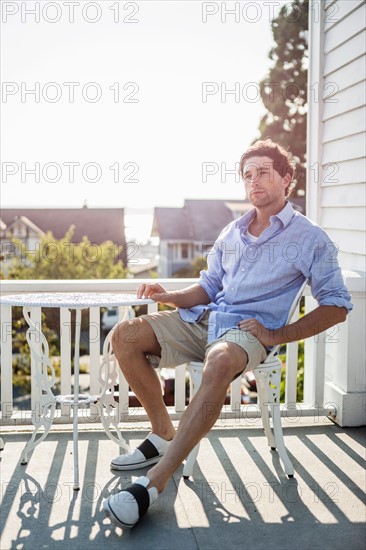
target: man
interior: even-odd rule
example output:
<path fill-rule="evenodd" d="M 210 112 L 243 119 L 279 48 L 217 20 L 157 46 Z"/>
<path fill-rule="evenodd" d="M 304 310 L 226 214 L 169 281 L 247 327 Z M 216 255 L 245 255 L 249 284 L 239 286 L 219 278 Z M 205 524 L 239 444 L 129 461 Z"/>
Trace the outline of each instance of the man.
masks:
<path fill-rule="evenodd" d="M 152 424 L 152 431 L 137 449 L 112 460 L 111 469 L 123 471 L 156 464 L 131 486 L 106 500 L 103 508 L 113 523 L 121 527 L 133 527 L 163 490 L 174 472 L 193 448 L 211 428 L 219 416 L 230 382 L 245 371 L 253 368 L 265 359 L 271 346 L 313 336 L 344 320 L 352 305 L 334 254 L 335 248 L 324 231 L 305 217 L 295 211 L 287 200 L 294 171 L 288 152 L 276 143 L 268 140 L 255 143 L 241 158 L 240 171 L 245 183 L 246 194 L 254 208 L 224 228 L 208 257 L 208 269 L 202 272 L 198 283 L 179 291 L 167 291 L 155 282 L 139 285 L 137 297 L 145 297 L 179 309 L 142 316 L 118 325 L 113 336 L 113 349 L 126 379 L 145 409 Z M 162 398 L 160 382 L 150 362 L 154 356 L 160 359 L 160 367 L 171 367 L 190 361 L 204 361 L 202 384 L 182 416 L 176 434 Z M 299 289 L 307 279 L 319 307 L 291 325 L 285 327 L 288 311 Z M 206 402 L 217 404 L 215 414 L 205 415 Z"/>

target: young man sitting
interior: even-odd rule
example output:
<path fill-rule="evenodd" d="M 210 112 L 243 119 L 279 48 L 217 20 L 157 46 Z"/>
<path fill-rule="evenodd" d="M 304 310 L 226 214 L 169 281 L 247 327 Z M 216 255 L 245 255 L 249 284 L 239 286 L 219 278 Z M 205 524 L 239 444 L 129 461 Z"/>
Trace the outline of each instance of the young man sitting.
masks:
<path fill-rule="evenodd" d="M 198 283 L 179 291 L 167 291 L 159 284 L 153 282 L 139 285 L 137 296 L 149 298 L 178 309 L 142 316 L 118 325 L 113 336 L 113 349 L 126 380 L 143 406 L 151 422 L 152 432 L 136 450 L 112 459 L 111 468 L 124 471 L 155 464 L 147 473 L 126 489 L 108 498 L 104 503 L 105 512 L 115 524 L 121 527 L 133 527 L 166 486 L 171 476 L 194 447 L 211 428 L 219 416 L 230 382 L 244 372 L 254 368 L 264 360 L 271 346 L 313 336 L 346 319 L 347 313 L 352 307 L 330 239 L 321 228 L 293 209 L 287 200 L 294 172 L 289 153 L 276 143 L 268 140 L 257 142 L 244 153 L 240 162 L 240 172 L 245 184 L 246 195 L 254 208 L 224 228 L 208 257 L 208 269 L 202 272 Z M 191 361 L 204 361 L 204 368 L 201 386 L 181 417 L 178 429 L 174 429 L 163 400 L 159 379 L 149 360 L 152 355 L 160 359 L 160 367 L 172 367 Z M 306 279 L 319 306 L 294 323 L 291 330 L 284 328 L 290 307 L 298 291 Z M 206 402 L 216 403 L 215 413 L 205 414 Z"/>

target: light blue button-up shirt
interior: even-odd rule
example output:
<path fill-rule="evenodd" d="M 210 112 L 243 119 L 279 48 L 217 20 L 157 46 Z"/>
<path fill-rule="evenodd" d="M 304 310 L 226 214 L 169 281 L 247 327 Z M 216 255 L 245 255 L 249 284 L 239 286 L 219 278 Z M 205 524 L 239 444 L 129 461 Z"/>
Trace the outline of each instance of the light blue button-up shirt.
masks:
<path fill-rule="evenodd" d="M 186 322 L 198 322 L 205 311 L 210 310 L 208 342 L 219 337 L 230 328 L 237 328 L 237 323 L 241 320 L 254 317 L 269 329 L 276 329 L 285 325 L 290 308 L 303 282 L 307 280 L 313 295 L 319 305 L 333 305 L 351 310 L 352 306 L 337 259 L 337 246 L 320 227 L 293 209 L 289 201 L 278 215 L 270 216 L 270 225 L 253 244 L 245 233 L 255 216 L 254 208 L 238 219 L 227 225 L 222 231 L 208 256 L 208 268 L 200 274 L 199 283 L 207 293 L 211 301 L 210 305 L 201 305 L 188 309 L 179 309 L 180 317 Z"/>

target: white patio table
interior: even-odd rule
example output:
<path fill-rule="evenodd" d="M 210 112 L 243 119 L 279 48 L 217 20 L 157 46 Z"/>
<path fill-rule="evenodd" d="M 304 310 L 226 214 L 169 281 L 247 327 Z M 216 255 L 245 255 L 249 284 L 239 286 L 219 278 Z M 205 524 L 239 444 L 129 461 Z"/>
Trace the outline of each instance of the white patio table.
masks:
<path fill-rule="evenodd" d="M 22 306 L 24 317 L 28 325 L 26 336 L 32 354 L 35 360 L 36 370 L 35 378 L 39 395 L 40 404 L 39 411 L 35 409 L 32 418 L 34 430 L 31 438 L 22 451 L 21 464 L 27 464 L 29 452 L 45 439 L 51 427 L 55 413 L 56 404 L 71 404 L 73 411 L 74 490 L 79 490 L 78 445 L 78 406 L 91 403 L 99 405 L 102 424 L 109 438 L 128 451 L 129 447 L 124 439 L 118 426 L 119 419 L 116 420 L 116 402 L 114 396 L 114 388 L 118 383 L 118 371 L 115 360 L 112 360 L 111 338 L 115 327 L 108 333 L 103 346 L 103 359 L 101 363 L 99 380 L 101 389 L 99 395 L 79 394 L 79 363 L 81 320 L 82 310 L 92 307 L 134 306 L 155 303 L 149 299 L 138 299 L 134 295 L 114 293 L 38 293 L 8 295 L 0 298 L 0 305 Z M 66 308 L 76 311 L 74 365 L 74 394 L 54 396 L 52 388 L 55 382 L 55 372 L 49 356 L 49 346 L 39 324 L 32 321 L 31 312 L 33 307 L 58 308 Z M 44 430 L 36 440 L 37 431 L 43 426 Z M 111 426 L 117 433 L 117 438 L 111 431 Z"/>

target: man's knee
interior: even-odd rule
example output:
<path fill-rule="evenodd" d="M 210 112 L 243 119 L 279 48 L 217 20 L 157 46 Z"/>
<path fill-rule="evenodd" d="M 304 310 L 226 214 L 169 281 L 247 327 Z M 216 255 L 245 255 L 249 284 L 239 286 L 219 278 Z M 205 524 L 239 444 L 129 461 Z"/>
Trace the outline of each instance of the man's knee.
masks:
<path fill-rule="evenodd" d="M 136 318 L 136 319 L 124 321 L 118 324 L 113 333 L 111 343 L 113 351 L 118 359 L 127 358 L 131 358 L 133 354 L 140 353 L 149 353 L 159 355 L 161 349 L 154 332 L 149 323 L 140 318 Z"/>
<path fill-rule="evenodd" d="M 117 357 L 118 357 L 126 353 L 131 353 L 131 347 L 135 347 L 138 343 L 139 339 L 139 327 L 135 320 L 128 320 L 122 322 L 118 324 L 113 333 L 111 341 L 113 351 Z"/>
<path fill-rule="evenodd" d="M 205 363 L 204 374 L 206 381 L 215 384 L 228 384 L 241 372 L 245 369 L 247 362 L 247 358 L 246 354 L 242 348 L 230 346 L 226 343 L 223 342 L 222 344 L 218 344 L 208 352 Z"/>

